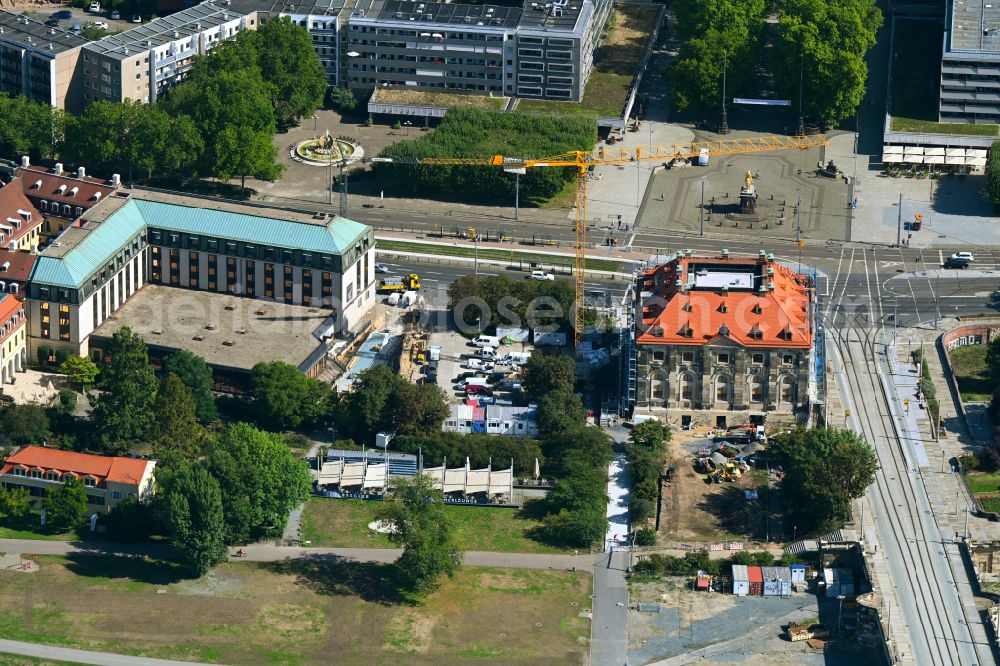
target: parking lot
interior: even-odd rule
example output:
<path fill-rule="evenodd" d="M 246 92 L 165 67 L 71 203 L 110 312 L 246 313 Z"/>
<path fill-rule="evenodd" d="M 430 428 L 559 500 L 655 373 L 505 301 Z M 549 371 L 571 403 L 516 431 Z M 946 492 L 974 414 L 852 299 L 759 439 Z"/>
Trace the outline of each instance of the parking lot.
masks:
<path fill-rule="evenodd" d="M 445 392 L 452 403 L 461 404 L 465 399 L 464 392 L 454 387 L 463 373 L 475 372 L 477 376 L 489 376 L 491 372 L 484 372 L 468 367 L 471 360 L 476 358 L 479 349 L 471 344 L 470 340 L 456 331 L 450 330 L 431 334 L 429 344 L 440 346 L 441 350 L 439 363 L 438 384 Z M 497 355 L 502 357 L 511 353 L 531 353 L 532 347 L 528 344 L 516 343 L 511 345 L 502 345 L 497 351 Z M 495 373 L 503 372 L 511 374 L 516 373 L 516 367 L 509 364 L 497 364 L 494 369 Z M 493 396 L 499 400 L 514 400 L 514 392 L 497 390 Z"/>

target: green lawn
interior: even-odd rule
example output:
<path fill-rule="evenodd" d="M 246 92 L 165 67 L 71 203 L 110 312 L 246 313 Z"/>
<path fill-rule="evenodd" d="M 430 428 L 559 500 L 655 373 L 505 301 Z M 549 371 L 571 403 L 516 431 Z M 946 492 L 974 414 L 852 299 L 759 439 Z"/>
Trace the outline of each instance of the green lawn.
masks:
<path fill-rule="evenodd" d="M 33 512 L 22 519 L 6 518 L 0 518 L 0 538 L 13 539 L 47 540 L 60 541 L 98 539 L 101 535 L 93 534 L 85 525 L 75 530 L 56 528 L 51 525 L 44 526 L 40 525 L 39 515 Z"/>
<path fill-rule="evenodd" d="M 479 259 L 529 263 L 530 262 L 546 265 L 571 266 L 576 262 L 573 254 L 557 255 L 547 255 L 492 249 L 479 249 L 478 254 Z M 477 252 L 474 247 L 459 247 L 448 245 L 414 243 L 402 241 L 377 240 L 377 248 L 384 251 L 413 252 L 446 256 L 475 257 Z M 622 262 L 588 258 L 586 263 L 587 269 L 613 272 L 625 270 L 628 266 Z"/>
<path fill-rule="evenodd" d="M 479 551 L 540 553 L 565 552 L 559 549 L 531 538 L 531 531 L 540 526 L 540 521 L 533 517 L 535 505 L 528 501 L 523 509 L 446 505 L 445 511 L 455 526 L 459 542 L 464 550 Z M 302 522 L 302 540 L 311 542 L 311 546 L 393 548 L 388 538 L 369 529 L 368 524 L 374 520 L 375 512 L 379 505 L 377 501 L 311 498 L 307 503 Z"/>
<path fill-rule="evenodd" d="M 966 475 L 966 480 L 971 490 L 974 494 L 987 493 L 996 493 L 1000 492 L 1000 474 L 990 474 L 973 472 Z"/>
<path fill-rule="evenodd" d="M 972 124 L 942 123 L 931 120 L 893 116 L 892 127 L 894 131 L 936 134 L 986 136 L 998 136 L 998 126 L 990 124 Z"/>
<path fill-rule="evenodd" d="M 507 98 L 501 97 L 490 97 L 483 95 L 466 95 L 450 93 L 438 93 L 402 88 L 377 88 L 371 100 L 377 103 L 448 108 L 458 108 L 463 107 L 502 110 L 506 106 Z"/>
<path fill-rule="evenodd" d="M 84 555 L 74 558 L 39 556 L 40 570 L 30 575 L 0 573 L 0 635 L 8 639 L 141 656 L 235 664 L 357 664 L 423 664 L 439 666 L 466 664 L 583 664 L 587 662 L 589 623 L 578 612 L 590 607 L 591 578 L 586 572 L 466 568 L 416 604 L 393 591 L 393 566 L 341 561 L 334 558 L 311 558 L 270 563 L 239 562 L 219 565 L 202 579 L 188 579 L 164 562 Z M 0 659 L 0 664 L 32 662 Z"/>
<path fill-rule="evenodd" d="M 996 380 L 990 378 L 986 365 L 986 358 L 988 347 L 984 345 L 970 345 L 954 349 L 948 352 L 962 401 L 966 403 L 975 402 L 988 402 L 991 398 L 996 385 Z"/>

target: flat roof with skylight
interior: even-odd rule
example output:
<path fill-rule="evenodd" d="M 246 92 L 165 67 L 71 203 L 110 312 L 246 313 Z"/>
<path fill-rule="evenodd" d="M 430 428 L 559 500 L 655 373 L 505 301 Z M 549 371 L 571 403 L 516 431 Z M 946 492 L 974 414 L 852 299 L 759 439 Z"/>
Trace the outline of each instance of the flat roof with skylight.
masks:
<path fill-rule="evenodd" d="M 1000 0 L 952 0 L 949 4 L 948 33 L 945 42 L 945 54 L 953 53 L 957 56 L 977 58 L 977 56 L 993 59 L 1000 57 Z"/>
<path fill-rule="evenodd" d="M 0 10 L 0 40 L 20 43 L 37 51 L 42 51 L 56 54 L 82 47 L 89 42 L 84 38 L 56 27 L 49 27 L 43 23 L 24 16 L 6 11 Z"/>

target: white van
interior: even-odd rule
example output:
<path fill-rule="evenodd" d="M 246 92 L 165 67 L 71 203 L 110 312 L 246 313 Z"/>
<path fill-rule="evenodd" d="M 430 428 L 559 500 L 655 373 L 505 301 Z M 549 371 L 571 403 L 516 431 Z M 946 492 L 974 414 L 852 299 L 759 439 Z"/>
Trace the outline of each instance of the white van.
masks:
<path fill-rule="evenodd" d="M 468 358 L 463 366 L 471 370 L 480 370 L 486 372 L 491 372 L 496 365 L 492 362 L 476 358 Z"/>
<path fill-rule="evenodd" d="M 486 346 L 479 349 L 477 353 L 478 357 L 490 361 L 497 361 L 498 359 L 496 352 L 496 348 L 490 346 Z"/>
<path fill-rule="evenodd" d="M 472 345 L 478 347 L 491 347 L 495 349 L 500 346 L 500 339 L 495 336 L 480 336 L 475 338 L 471 342 Z"/>
<path fill-rule="evenodd" d="M 390 294 L 387 300 L 387 304 L 391 306 L 396 306 L 400 303 L 401 293 L 399 292 L 394 292 Z"/>
<path fill-rule="evenodd" d="M 519 366 L 527 364 L 531 356 L 530 352 L 510 352 L 505 356 L 505 361 L 513 365 Z"/>
<path fill-rule="evenodd" d="M 400 303 L 402 307 L 407 308 L 411 306 L 416 303 L 418 295 L 417 291 L 405 291 L 402 296 Z"/>
<path fill-rule="evenodd" d="M 441 345 L 434 345 L 429 348 L 429 360 L 434 361 L 439 361 L 441 353 Z"/>

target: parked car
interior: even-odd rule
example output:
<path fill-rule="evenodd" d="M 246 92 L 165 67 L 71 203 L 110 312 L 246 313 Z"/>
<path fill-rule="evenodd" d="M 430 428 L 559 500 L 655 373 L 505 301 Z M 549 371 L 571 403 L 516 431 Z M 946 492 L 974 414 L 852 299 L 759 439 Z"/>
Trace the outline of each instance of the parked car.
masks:
<path fill-rule="evenodd" d="M 116 21 L 121 19 L 121 15 L 119 10 L 116 9 L 111 12 L 110 17 L 112 20 L 116 20 Z"/>
<path fill-rule="evenodd" d="M 141 24 L 142 23 L 142 19 L 140 15 L 134 15 L 131 19 L 131 23 Z"/>
<path fill-rule="evenodd" d="M 378 273 L 384 274 L 389 272 L 389 266 L 383 263 L 375 263 L 374 268 L 375 272 Z"/>
<path fill-rule="evenodd" d="M 59 19 L 54 18 L 50 18 L 45 21 L 44 24 L 51 27 L 58 27 L 60 22 Z"/>
<path fill-rule="evenodd" d="M 109 26 L 107 22 L 101 21 L 96 21 L 91 24 L 95 28 L 103 30 L 108 30 Z"/>
<path fill-rule="evenodd" d="M 496 362 L 498 358 L 495 348 L 487 346 L 488 347 L 483 347 L 477 350 L 477 356 L 482 359 L 490 361 Z"/>
<path fill-rule="evenodd" d="M 50 19 L 59 20 L 68 20 L 72 18 L 72 13 L 68 10 L 60 10 L 50 15 Z"/>
<path fill-rule="evenodd" d="M 944 268 L 953 269 L 963 269 L 967 268 L 970 264 L 969 260 L 952 256 L 945 260 Z"/>
<path fill-rule="evenodd" d="M 949 259 L 962 259 L 967 261 L 971 263 L 974 261 L 974 257 L 972 253 L 967 251 L 963 251 L 961 252 L 957 252 L 950 255 Z"/>
<path fill-rule="evenodd" d="M 82 24 L 78 22 L 73 24 L 70 31 L 74 33 L 79 34 L 82 30 Z"/>
<path fill-rule="evenodd" d="M 101 10 L 101 6 L 100 1 L 94 0 L 89 4 L 88 11 L 92 13 L 99 13 Z"/>
<path fill-rule="evenodd" d="M 475 338 L 471 342 L 472 345 L 478 347 L 489 347 L 498 348 L 500 345 L 500 339 L 495 336 L 480 336 Z"/>
<path fill-rule="evenodd" d="M 550 281 L 555 280 L 555 276 L 548 272 L 541 270 L 533 270 L 528 278 L 539 281 Z"/>
<path fill-rule="evenodd" d="M 467 396 L 476 395 L 493 396 L 493 389 L 489 386 L 473 384 L 465 386 L 465 392 Z"/>
<path fill-rule="evenodd" d="M 495 366 L 493 362 L 475 358 L 470 358 L 465 362 L 464 367 L 475 370 L 480 370 L 484 372 L 492 372 Z"/>
<path fill-rule="evenodd" d="M 466 371 L 468 372 L 463 372 L 459 374 L 456 378 L 456 382 L 462 382 L 462 386 L 464 386 L 464 381 L 468 379 L 477 375 L 477 373 L 472 371 Z"/>

